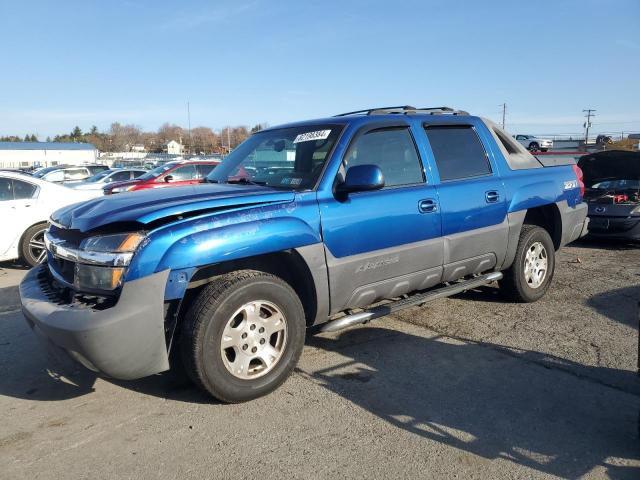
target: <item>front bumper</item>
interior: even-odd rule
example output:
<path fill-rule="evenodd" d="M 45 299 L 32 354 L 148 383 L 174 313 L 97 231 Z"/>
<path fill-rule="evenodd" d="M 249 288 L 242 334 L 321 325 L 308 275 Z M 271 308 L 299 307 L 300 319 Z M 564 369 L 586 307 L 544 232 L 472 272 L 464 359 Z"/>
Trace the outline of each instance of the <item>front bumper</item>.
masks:
<path fill-rule="evenodd" d="M 590 237 L 632 240 L 640 240 L 640 217 L 615 217 L 593 216 L 589 233 Z"/>
<path fill-rule="evenodd" d="M 42 264 L 32 269 L 20 284 L 20 294 L 23 313 L 28 323 L 35 333 L 44 337 L 51 346 L 61 349 L 88 368 L 114 378 L 125 380 L 137 379 L 167 370 L 169 366 L 164 326 L 164 293 L 169 271 L 159 272 L 143 278 L 125 283 L 117 303 L 110 308 L 100 309 L 76 302 L 66 303 L 59 300 L 52 292 L 47 264 Z"/>

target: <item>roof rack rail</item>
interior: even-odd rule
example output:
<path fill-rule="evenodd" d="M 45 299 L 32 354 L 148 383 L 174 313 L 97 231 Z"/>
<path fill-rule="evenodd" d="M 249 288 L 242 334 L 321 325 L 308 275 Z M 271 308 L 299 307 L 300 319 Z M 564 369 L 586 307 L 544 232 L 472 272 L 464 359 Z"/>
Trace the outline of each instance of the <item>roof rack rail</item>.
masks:
<path fill-rule="evenodd" d="M 368 115 L 393 114 L 432 114 L 470 115 L 467 111 L 453 109 L 453 108 L 444 106 L 438 107 L 430 107 L 418 108 L 406 105 L 402 106 L 382 107 L 353 111 L 335 115 L 337 117 L 361 114 Z"/>

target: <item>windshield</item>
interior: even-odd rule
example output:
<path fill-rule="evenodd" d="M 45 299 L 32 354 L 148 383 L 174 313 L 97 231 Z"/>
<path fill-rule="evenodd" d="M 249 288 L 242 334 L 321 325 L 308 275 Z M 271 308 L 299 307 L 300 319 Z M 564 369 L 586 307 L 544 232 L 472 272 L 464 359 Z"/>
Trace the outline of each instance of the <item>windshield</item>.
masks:
<path fill-rule="evenodd" d="M 104 178 L 114 172 L 111 170 L 105 170 L 103 171 L 98 173 L 92 176 L 88 177 L 85 181 L 88 183 L 92 182 L 96 182 Z"/>
<path fill-rule="evenodd" d="M 60 169 L 62 167 L 56 166 L 52 167 L 48 167 L 40 169 L 35 172 L 34 172 L 33 176 L 37 178 L 41 178 L 48 173 L 52 171 Z"/>
<path fill-rule="evenodd" d="M 171 162 L 164 164 L 153 169 L 136 178 L 144 181 L 154 179 L 158 177 L 168 170 L 177 165 L 177 162 Z"/>
<path fill-rule="evenodd" d="M 330 152 L 342 128 L 338 125 L 308 125 L 304 126 L 264 131 L 253 135 L 240 145 L 207 177 L 207 181 L 217 183 L 238 183 L 255 184 L 291 190 L 302 190 L 314 188 Z"/>

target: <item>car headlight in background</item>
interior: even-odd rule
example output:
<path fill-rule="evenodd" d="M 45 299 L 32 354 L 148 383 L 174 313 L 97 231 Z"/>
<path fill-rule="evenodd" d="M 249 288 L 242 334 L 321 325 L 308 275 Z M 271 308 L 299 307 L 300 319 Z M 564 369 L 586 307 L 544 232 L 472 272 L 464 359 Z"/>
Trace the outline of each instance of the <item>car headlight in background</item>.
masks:
<path fill-rule="evenodd" d="M 640 205 L 638 205 L 631 211 L 631 215 L 640 215 Z"/>
<path fill-rule="evenodd" d="M 81 243 L 80 248 L 79 262 L 75 265 L 74 280 L 75 286 L 80 290 L 97 290 L 112 291 L 120 287 L 127 267 L 135 251 L 145 238 L 145 234 L 141 232 L 105 235 L 87 238 Z"/>
<path fill-rule="evenodd" d="M 112 193 L 121 193 L 129 191 L 130 188 L 133 188 L 130 186 L 124 186 L 122 187 L 116 187 L 111 190 Z"/>

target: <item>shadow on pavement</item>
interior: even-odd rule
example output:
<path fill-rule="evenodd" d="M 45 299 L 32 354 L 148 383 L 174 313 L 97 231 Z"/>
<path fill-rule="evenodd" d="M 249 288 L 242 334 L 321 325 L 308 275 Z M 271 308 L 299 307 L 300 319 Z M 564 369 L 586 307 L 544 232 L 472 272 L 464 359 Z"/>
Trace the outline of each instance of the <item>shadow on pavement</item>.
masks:
<path fill-rule="evenodd" d="M 600 293 L 592 296 L 587 299 L 586 304 L 591 308 L 600 314 L 609 318 L 621 324 L 629 326 L 633 328 L 638 329 L 640 318 L 640 285 L 621 288 Z"/>
<path fill-rule="evenodd" d="M 640 457 L 640 445 L 637 432 L 640 397 L 599 383 L 591 379 L 593 370 L 611 370 L 601 373 L 628 377 L 627 382 L 639 382 L 634 372 L 589 367 L 533 351 L 516 351 L 492 344 L 461 342 L 449 339 L 427 338 L 381 328 L 370 328 L 348 330 L 335 340 L 318 337 L 308 340 L 312 346 L 339 352 L 341 362 L 320 370 L 303 372 L 315 381 L 398 428 L 488 459 L 504 459 L 545 473 L 567 478 L 576 478 L 601 465 L 612 478 L 640 478 L 640 468 L 620 466 L 609 457 L 638 461 Z"/>
<path fill-rule="evenodd" d="M 0 313 L 0 395 L 37 401 L 56 401 L 79 397 L 93 392 L 95 383 L 99 377 L 118 386 L 145 394 L 173 400 L 191 403 L 212 403 L 211 399 L 194 386 L 182 372 L 167 372 L 136 381 L 121 381 L 102 377 L 78 364 L 65 354 L 56 350 L 51 350 L 45 342 L 32 332 L 20 312 Z"/>
<path fill-rule="evenodd" d="M 629 250 L 640 249 L 640 242 L 630 240 L 599 238 L 586 236 L 571 243 L 568 246 L 577 248 L 588 249 L 616 250 Z"/>

